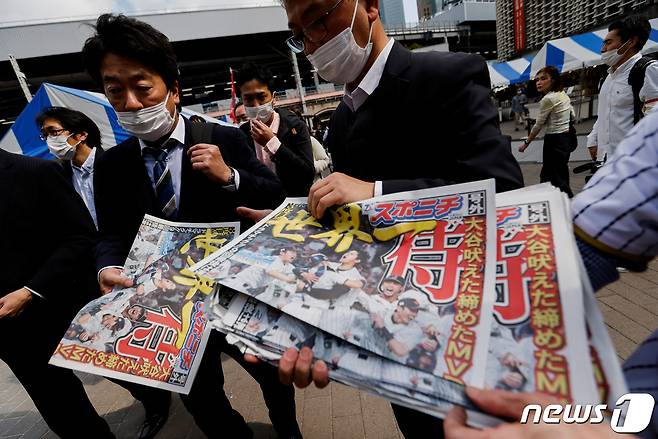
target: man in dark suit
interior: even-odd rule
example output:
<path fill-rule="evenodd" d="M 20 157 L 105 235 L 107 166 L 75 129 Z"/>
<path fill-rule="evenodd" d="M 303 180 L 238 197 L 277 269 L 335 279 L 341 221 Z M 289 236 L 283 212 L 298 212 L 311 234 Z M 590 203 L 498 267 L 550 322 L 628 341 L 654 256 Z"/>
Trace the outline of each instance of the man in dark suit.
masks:
<path fill-rule="evenodd" d="M 102 293 L 107 293 L 115 286 L 130 286 L 133 282 L 121 275 L 121 268 L 144 214 L 186 222 L 213 222 L 237 220 L 236 206 L 274 207 L 283 200 L 283 191 L 279 181 L 250 151 L 245 137 L 239 129 L 207 124 L 191 124 L 179 115 L 177 107 L 180 101 L 178 72 L 175 53 L 167 37 L 147 24 L 127 17 L 105 14 L 98 18 L 95 35 L 85 42 L 83 54 L 87 71 L 101 84 L 123 127 L 134 136 L 106 152 L 97 169 L 96 199 L 100 238 L 96 256 Z M 191 391 L 180 398 L 199 426 L 208 437 L 250 438 L 252 434 L 241 415 L 232 408 L 223 390 L 223 377 L 220 354 L 224 352 L 236 358 L 261 385 L 274 427 L 280 437 L 301 437 L 295 417 L 294 389 L 278 382 L 276 369 L 270 366 L 245 364 L 237 348 L 228 345 L 223 335 L 213 330 L 210 336 Z M 154 432 L 143 432 L 142 437 L 152 437 Z"/>
<path fill-rule="evenodd" d="M 454 53 L 412 53 L 388 37 L 379 18 L 379 0 L 300 1 L 284 0 L 292 36 L 287 43 L 294 51 L 303 52 L 325 80 L 346 84 L 345 96 L 332 118 L 326 144 L 332 156 L 335 173 L 315 183 L 309 193 L 309 207 L 315 217 L 322 218 L 327 208 L 384 194 L 491 178 L 495 179 L 498 192 L 523 187 L 523 181 L 519 166 L 512 155 L 509 140 L 500 134 L 497 112 L 490 98 L 490 80 L 485 61 L 479 56 Z M 327 384 L 327 367 L 320 362 L 311 367 L 312 352 L 290 350 L 285 353 L 279 366 L 284 382 L 294 382 L 299 386 L 309 385 L 311 379 L 321 386 Z M 443 433 L 441 420 L 393 404 L 399 427 L 407 439 L 418 437 L 441 437 Z M 416 118 L 412 127 L 391 123 L 393 110 L 413 108 Z"/>
<path fill-rule="evenodd" d="M 273 75 L 267 69 L 251 64 L 246 64 L 239 70 L 236 82 L 241 94 L 245 111 L 251 123 L 241 125 L 242 131 L 248 136 L 249 144 L 257 158 L 280 178 L 287 196 L 306 196 L 313 182 L 314 174 L 314 166 L 312 148 L 308 127 L 297 115 L 287 110 L 274 108 L 275 98 L 273 94 Z"/>
<path fill-rule="evenodd" d="M 82 431 L 87 437 L 114 438 L 107 424 L 95 411 L 88 398 L 80 381 L 71 370 L 48 365 L 48 361 L 78 310 L 93 298 L 98 289 L 94 276 L 92 252 L 94 240 L 94 226 L 84 206 L 62 174 L 60 167 L 56 163 L 20 156 L 0 150 L 0 259 L 0 332 L 2 339 L 0 346 L 0 357 L 11 369 L 26 390 L 49 427 L 61 438 L 79 438 Z"/>
<path fill-rule="evenodd" d="M 43 110 L 36 118 L 36 122 L 40 129 L 42 139 L 46 141 L 50 152 L 57 157 L 66 177 L 72 184 L 75 190 L 84 202 L 97 230 L 98 227 L 95 198 L 96 175 L 95 170 L 104 152 L 101 146 L 101 136 L 99 128 L 88 116 L 78 111 L 62 107 L 50 107 Z M 170 395 L 153 388 L 130 382 L 109 378 L 112 381 L 128 390 L 132 395 L 142 403 L 147 415 L 139 433 L 140 438 L 152 436 L 163 426 L 168 417 L 170 402 Z M 96 284 L 94 290 L 98 288 Z"/>
<path fill-rule="evenodd" d="M 380 20 L 377 0 L 342 0 L 336 3 L 284 1 L 293 35 L 287 42 L 293 49 L 305 53 L 324 79 L 346 84 L 346 96 L 332 117 L 326 145 L 331 153 L 336 173 L 316 183 L 311 190 L 309 200 L 313 214 L 321 218 L 327 207 L 364 199 L 377 195 L 490 178 L 495 178 L 498 192 L 523 186 L 521 171 L 512 155 L 508 139 L 500 134 L 498 114 L 490 99 L 490 81 L 486 64 L 480 56 L 466 54 L 429 52 L 412 53 L 386 35 Z M 394 108 L 413 108 L 416 118 L 412 127 L 394 124 L 391 117 Z M 326 43 L 340 33 L 352 28 L 353 44 L 346 47 Z"/>
<path fill-rule="evenodd" d="M 43 110 L 36 118 L 36 123 L 40 130 L 40 136 L 47 144 L 50 152 L 60 161 L 66 177 L 70 180 L 77 193 L 83 200 L 97 229 L 98 226 L 95 207 L 94 192 L 95 168 L 104 151 L 101 146 L 101 135 L 97 125 L 84 113 L 64 107 L 50 107 Z"/>

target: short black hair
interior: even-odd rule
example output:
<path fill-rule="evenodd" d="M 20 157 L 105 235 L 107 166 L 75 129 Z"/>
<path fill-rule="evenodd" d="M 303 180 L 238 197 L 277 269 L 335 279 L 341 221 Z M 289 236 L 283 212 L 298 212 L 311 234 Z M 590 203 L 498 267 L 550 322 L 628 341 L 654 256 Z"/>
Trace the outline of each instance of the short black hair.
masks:
<path fill-rule="evenodd" d="M 101 146 L 101 135 L 98 126 L 87 116 L 82 112 L 63 107 L 58 107 L 54 106 L 45 108 L 36 118 L 36 125 L 40 128 L 47 119 L 53 119 L 58 121 L 62 127 L 72 134 L 79 134 L 83 132 L 87 132 L 87 138 L 85 142 L 88 146 L 95 148 Z"/>
<path fill-rule="evenodd" d="M 234 107 L 234 111 L 239 107 L 244 105 L 245 104 L 241 101 L 243 100 L 237 99 L 235 104 Z"/>
<path fill-rule="evenodd" d="M 239 88 L 245 83 L 252 80 L 256 80 L 266 85 L 273 94 L 275 90 L 274 85 L 274 76 L 268 68 L 252 63 L 246 63 L 237 72 L 236 86 Z"/>
<path fill-rule="evenodd" d="M 100 84 L 102 84 L 100 69 L 103 58 L 110 53 L 131 59 L 136 61 L 160 75 L 169 90 L 180 77 L 177 62 L 177 58 L 169 39 L 162 33 L 146 23 L 123 15 L 103 14 L 97 20 L 95 28 L 96 33 L 85 42 L 82 52 L 85 68 L 92 78 Z"/>
<path fill-rule="evenodd" d="M 564 88 L 561 75 L 559 71 L 556 66 L 549 65 L 543 68 L 538 71 L 537 75 L 541 73 L 545 73 L 553 80 L 550 92 L 551 91 L 562 91 Z"/>
<path fill-rule="evenodd" d="M 639 15 L 632 15 L 620 20 L 616 21 L 611 24 L 607 30 L 611 32 L 616 30 L 624 43 L 633 37 L 638 37 L 638 41 L 634 48 L 638 51 L 641 51 L 649 38 L 651 31 L 651 26 L 649 21 L 646 17 Z"/>

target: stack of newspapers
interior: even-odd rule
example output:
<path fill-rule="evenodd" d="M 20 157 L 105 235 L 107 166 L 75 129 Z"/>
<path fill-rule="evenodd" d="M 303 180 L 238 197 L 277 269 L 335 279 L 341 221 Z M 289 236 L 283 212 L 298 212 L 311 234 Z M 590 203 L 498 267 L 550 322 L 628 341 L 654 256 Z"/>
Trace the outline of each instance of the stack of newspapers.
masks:
<path fill-rule="evenodd" d="M 319 221 L 310 215 L 305 199 L 287 199 L 281 206 L 234 241 L 190 268 L 197 275 L 215 281 L 214 293 L 207 297 L 205 311 L 210 327 L 227 334 L 227 339 L 244 351 L 274 364 L 287 348 L 311 347 L 315 357 L 328 365 L 333 380 L 383 396 L 393 402 L 442 418 L 455 405 L 467 408 L 472 425 L 493 425 L 497 421 L 483 414 L 466 398 L 463 385 L 523 392 L 541 391 L 555 396 L 558 400 L 580 404 L 613 403 L 627 391 L 618 360 L 597 305 L 573 235 L 568 198 L 547 184 L 496 195 L 493 180 L 380 196 L 331 210 Z"/>
<path fill-rule="evenodd" d="M 551 186 L 541 185 L 496 195 L 493 180 L 381 196 L 329 210 L 321 220 L 312 217 L 304 199 L 287 199 L 280 207 L 240 236 L 238 223 L 197 224 L 175 223 L 145 216 L 123 269 L 134 285 L 107 294 L 85 306 L 76 316 L 52 357 L 51 364 L 188 394 L 211 331 L 219 330 L 239 349 L 274 365 L 287 348 L 311 347 L 316 359 L 326 362 L 333 380 L 382 396 L 396 403 L 442 418 L 454 406 L 466 407 L 471 425 L 488 426 L 499 421 L 482 413 L 466 398 L 464 385 L 521 392 L 541 391 L 569 404 L 612 404 L 627 391 L 619 364 L 574 240 L 568 198 Z"/>

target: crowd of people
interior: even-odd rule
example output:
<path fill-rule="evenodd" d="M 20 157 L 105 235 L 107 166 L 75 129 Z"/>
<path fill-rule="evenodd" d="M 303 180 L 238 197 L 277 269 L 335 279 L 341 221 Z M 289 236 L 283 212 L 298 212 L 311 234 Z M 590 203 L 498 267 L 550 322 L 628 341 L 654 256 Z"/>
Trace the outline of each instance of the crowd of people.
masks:
<path fill-rule="evenodd" d="M 114 437 L 105 420 L 97 414 L 74 372 L 48 365 L 47 361 L 78 311 L 95 295 L 134 285 L 122 268 L 144 214 L 175 221 L 198 222 L 241 221 L 244 229 L 288 196 L 307 196 L 311 214 L 321 219 L 330 207 L 389 193 L 494 178 L 498 193 L 523 187 L 522 173 L 498 124 L 498 113 L 490 98 L 490 79 L 485 61 L 477 55 L 433 52 L 413 53 L 385 34 L 376 0 L 283 1 L 292 35 L 286 42 L 294 52 L 305 54 L 324 80 L 346 85 L 345 96 L 332 117 L 324 145 L 316 146 L 305 123 L 295 114 L 276 107 L 271 75 L 261 66 L 247 65 L 237 73 L 242 103 L 234 109 L 241 127 L 189 122 L 180 115 L 180 79 L 176 55 L 166 35 L 146 23 L 120 15 L 102 14 L 82 50 L 85 68 L 102 89 L 130 139 L 103 152 L 97 126 L 76 109 L 48 108 L 35 120 L 51 151 L 61 161 L 51 162 L 0 151 L 0 255 L 0 327 L 7 336 L 0 348 L 0 355 L 25 388 L 50 428 L 61 437 Z M 630 17 L 611 26 L 602 53 L 610 68 L 599 104 L 599 118 L 588 144 L 599 159 L 604 150 L 609 159 L 573 202 L 574 222 L 580 250 L 596 289 L 617 279 L 617 266 L 641 271 L 658 251 L 656 178 L 658 114 L 648 112 L 654 101 L 656 63 L 644 66 L 640 113 L 632 97 L 636 86 L 624 83 L 641 57 L 639 52 L 649 36 L 645 19 Z M 222 353 L 233 356 L 260 384 L 274 429 L 281 438 L 302 437 L 295 416 L 294 386 L 326 385 L 330 376 L 326 364 L 314 362 L 309 348 L 286 351 L 277 368 L 242 355 L 220 332 L 212 331 L 191 392 L 180 399 L 207 437 L 247 438 L 253 435 L 241 414 L 234 410 L 223 390 Z M 547 67 L 536 77 L 542 92 L 541 115 L 523 149 L 545 128 L 543 181 L 549 181 L 570 194 L 566 165 L 572 145 L 568 132 L 571 110 L 554 68 Z M 464 411 L 456 407 L 444 421 L 407 408 L 392 405 L 396 420 L 405 437 L 537 437 L 545 433 L 542 426 L 513 423 L 480 432 L 468 428 Z M 168 419 L 170 392 L 116 380 L 145 406 L 145 419 L 136 436 L 153 438 Z M 547 401 L 542 395 L 468 388 L 468 395 L 482 410 L 504 418 L 519 419 L 523 404 Z M 657 394 L 656 333 L 652 334 L 626 362 L 630 388 Z M 419 302 L 396 291 L 400 279 L 385 279 L 377 300 L 391 312 L 394 322 L 416 318 Z M 84 332 L 121 330 L 121 316 L 97 310 L 78 323 Z M 417 129 L 386 129 L 391 107 L 415 109 Z M 553 435 L 577 434 L 584 428 L 595 438 L 613 434 L 604 426 L 580 427 L 563 424 Z M 286 281 L 294 255 L 283 251 L 275 275 Z M 329 165 L 324 146 L 330 151 L 333 171 L 327 175 Z M 333 263 L 356 266 L 356 259 Z M 650 434 L 658 433 L 655 415 Z M 397 295 L 395 305 L 386 297 Z M 371 323 L 384 329 L 384 321 Z"/>

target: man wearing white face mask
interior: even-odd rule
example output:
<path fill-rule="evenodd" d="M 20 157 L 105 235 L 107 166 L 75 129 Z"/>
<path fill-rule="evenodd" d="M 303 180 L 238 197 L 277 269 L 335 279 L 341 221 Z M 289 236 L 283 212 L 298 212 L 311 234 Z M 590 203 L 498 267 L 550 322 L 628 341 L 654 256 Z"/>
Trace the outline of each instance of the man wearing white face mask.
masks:
<path fill-rule="evenodd" d="M 100 239 L 96 249 L 96 261 L 102 293 L 108 293 L 115 286 L 131 287 L 133 281 L 123 276 L 121 268 L 145 214 L 183 222 L 207 223 L 240 220 L 235 208 L 242 205 L 260 208 L 275 207 L 284 199 L 280 180 L 250 152 L 245 135 L 238 129 L 215 124 L 192 124 L 180 116 L 176 106 L 180 103 L 179 74 L 175 52 L 168 38 L 148 24 L 122 15 L 103 14 L 96 21 L 95 34 L 86 41 L 82 52 L 87 72 L 101 85 L 121 124 L 133 136 L 106 152 L 97 169 L 96 197 Z M 235 411 L 223 390 L 222 352 L 236 358 L 260 385 L 274 428 L 281 438 L 301 438 L 295 415 L 294 388 L 279 383 L 276 369 L 268 365 L 246 365 L 238 349 L 228 344 L 223 334 L 213 330 L 210 335 L 189 394 L 180 396 L 185 407 L 205 436 L 250 439 L 253 433 L 241 415 Z M 146 407 L 146 416 L 139 435 L 139 439 L 151 439 L 166 421 L 170 396 L 168 391 L 150 388 L 148 400 L 153 401 L 152 395 L 159 394 L 165 410 L 154 412 Z M 131 395 L 143 402 L 144 387 L 128 386 Z M 243 230 L 249 225 L 243 221 Z"/>
<path fill-rule="evenodd" d="M 653 107 L 658 100 L 658 63 L 642 57 L 641 50 L 649 38 L 651 27 L 647 19 L 639 16 L 630 16 L 610 25 L 601 50 L 602 61 L 609 66 L 608 74 L 601 88 L 598 103 L 598 118 L 588 138 L 588 147 L 593 160 L 601 161 L 607 156 L 613 155 L 618 145 L 639 119 Z"/>
<path fill-rule="evenodd" d="M 250 145 L 259 160 L 278 176 L 282 183 L 287 196 L 306 196 L 313 182 L 314 168 L 310 134 L 306 125 L 298 116 L 287 110 L 274 108 L 274 77 L 268 69 L 251 64 L 245 64 L 237 73 L 237 86 L 240 90 L 245 112 L 251 123 L 240 126 L 242 130 L 248 137 Z"/>
<path fill-rule="evenodd" d="M 40 129 L 42 139 L 46 141 L 50 152 L 61 161 L 65 173 L 70 179 L 76 191 L 83 200 L 98 230 L 98 226 L 94 196 L 94 170 L 96 165 L 103 153 L 100 132 L 97 126 L 91 119 L 81 112 L 62 107 L 50 107 L 41 112 L 35 120 Z"/>
<path fill-rule="evenodd" d="M 315 183 L 309 194 L 309 206 L 315 217 L 322 217 L 328 207 L 368 198 L 377 195 L 495 177 L 498 190 L 508 190 L 522 186 L 521 172 L 511 153 L 509 140 L 501 135 L 495 109 L 489 97 L 490 83 L 486 64 L 480 56 L 451 53 L 413 53 L 387 37 L 379 17 L 379 0 L 284 1 L 292 36 L 287 43 L 294 51 L 305 54 L 324 80 L 346 85 L 346 95 L 332 117 L 326 145 L 332 157 L 335 173 Z M 418 118 L 413 128 L 391 123 L 393 111 L 399 108 L 414 108 Z"/>
<path fill-rule="evenodd" d="M 347 85 L 345 96 L 332 117 L 326 144 L 332 157 L 335 173 L 315 183 L 310 191 L 308 203 L 314 216 L 321 218 L 329 207 L 385 194 L 490 178 L 495 178 L 498 192 L 523 186 L 521 171 L 512 155 L 509 140 L 500 134 L 498 114 L 490 99 L 490 79 L 485 61 L 477 55 L 435 52 L 413 53 L 387 36 L 379 19 L 379 0 L 283 0 L 292 34 L 287 43 L 297 53 L 304 53 L 324 80 Z M 327 368 L 321 362 L 311 368 L 312 353 L 307 347 L 298 354 L 293 350 L 286 351 L 279 364 L 279 373 L 283 380 L 304 388 L 314 379 L 319 386 L 327 384 Z M 419 412 L 393 405 L 393 409 L 400 428 L 406 438 L 442 437 L 442 425 L 439 420 Z M 413 127 L 391 123 L 396 109 L 414 108 L 417 117 Z"/>

